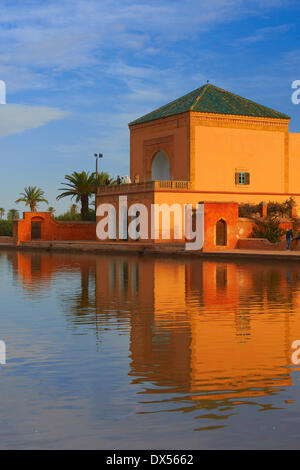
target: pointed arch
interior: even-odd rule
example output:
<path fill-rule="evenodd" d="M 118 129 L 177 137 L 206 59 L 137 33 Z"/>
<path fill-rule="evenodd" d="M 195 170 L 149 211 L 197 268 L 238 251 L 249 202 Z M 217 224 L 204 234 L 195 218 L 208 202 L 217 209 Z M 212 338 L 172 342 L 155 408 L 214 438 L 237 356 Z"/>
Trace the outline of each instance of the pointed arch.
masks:
<path fill-rule="evenodd" d="M 216 246 L 226 246 L 227 244 L 227 224 L 225 220 L 223 219 L 219 219 L 216 224 Z"/>
<path fill-rule="evenodd" d="M 170 167 L 169 160 L 166 153 L 165 152 L 160 150 L 154 156 L 152 160 L 151 171 L 151 177 L 152 181 L 157 180 L 170 180 Z"/>

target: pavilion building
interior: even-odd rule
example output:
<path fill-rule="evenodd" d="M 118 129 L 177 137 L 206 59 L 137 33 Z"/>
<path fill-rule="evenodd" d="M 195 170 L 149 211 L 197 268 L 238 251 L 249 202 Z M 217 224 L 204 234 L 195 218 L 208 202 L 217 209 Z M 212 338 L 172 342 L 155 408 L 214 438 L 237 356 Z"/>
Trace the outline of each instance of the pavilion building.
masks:
<path fill-rule="evenodd" d="M 284 114 L 207 83 L 203 86 L 170 103 L 129 123 L 130 137 L 130 170 L 131 184 L 109 186 L 105 188 L 100 188 L 97 197 L 97 205 L 110 202 L 118 211 L 119 195 L 127 195 L 128 204 L 143 203 L 150 209 L 151 204 L 192 204 L 194 208 L 200 202 L 206 202 L 206 230 L 211 229 L 210 239 L 213 247 L 218 245 L 218 235 L 221 240 L 219 246 L 232 247 L 236 244 L 237 235 L 238 203 L 282 202 L 291 197 L 296 200 L 296 207 L 300 208 L 300 134 L 289 133 L 290 117 Z M 220 233 L 215 232 L 218 223 Z M 223 228 L 219 227 L 222 220 Z"/>

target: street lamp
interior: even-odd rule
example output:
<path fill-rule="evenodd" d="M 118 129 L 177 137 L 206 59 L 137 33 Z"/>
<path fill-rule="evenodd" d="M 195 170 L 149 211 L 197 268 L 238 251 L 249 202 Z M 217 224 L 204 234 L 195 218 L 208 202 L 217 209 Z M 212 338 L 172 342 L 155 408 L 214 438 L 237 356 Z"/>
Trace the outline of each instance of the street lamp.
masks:
<path fill-rule="evenodd" d="M 98 159 L 103 157 L 103 154 L 101 153 L 95 153 L 94 156 L 96 159 L 96 194 L 97 196 L 98 182 Z"/>

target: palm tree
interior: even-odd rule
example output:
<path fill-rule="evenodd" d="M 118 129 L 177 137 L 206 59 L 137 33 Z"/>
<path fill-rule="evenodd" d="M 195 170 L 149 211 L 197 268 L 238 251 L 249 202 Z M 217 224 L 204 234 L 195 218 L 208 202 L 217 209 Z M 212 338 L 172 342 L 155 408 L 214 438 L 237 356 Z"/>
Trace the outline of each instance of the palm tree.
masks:
<path fill-rule="evenodd" d="M 0 208 L 0 219 L 2 219 L 5 213 L 5 209 L 4 208 Z"/>
<path fill-rule="evenodd" d="M 57 200 L 69 196 L 77 202 L 81 202 L 81 216 L 82 220 L 88 220 L 89 206 L 89 199 L 95 191 L 95 174 L 83 171 L 81 173 L 73 171 L 72 175 L 65 175 L 65 179 L 67 182 L 60 183 L 66 186 L 57 190 L 63 191 L 58 197 L 57 195 Z"/>
<path fill-rule="evenodd" d="M 77 213 L 78 208 L 77 204 L 72 204 L 70 208 L 70 212 L 73 216 L 74 215 Z"/>
<path fill-rule="evenodd" d="M 31 213 L 32 212 L 36 212 L 37 206 L 38 203 L 43 202 L 47 203 L 48 205 L 48 201 L 44 198 L 44 191 L 40 188 L 35 187 L 37 186 L 29 186 L 24 188 L 24 192 L 19 194 L 23 197 L 16 200 L 15 203 L 24 202 L 26 206 L 30 206 Z"/>
<path fill-rule="evenodd" d="M 10 220 L 15 220 L 19 219 L 19 211 L 15 209 L 10 209 L 7 214 L 7 219 Z"/>
<path fill-rule="evenodd" d="M 97 187 L 104 187 L 106 184 L 106 180 L 110 181 L 109 182 L 109 184 L 114 184 L 114 182 L 113 178 L 110 177 L 108 173 L 104 172 L 102 172 L 98 174 L 98 182 Z"/>

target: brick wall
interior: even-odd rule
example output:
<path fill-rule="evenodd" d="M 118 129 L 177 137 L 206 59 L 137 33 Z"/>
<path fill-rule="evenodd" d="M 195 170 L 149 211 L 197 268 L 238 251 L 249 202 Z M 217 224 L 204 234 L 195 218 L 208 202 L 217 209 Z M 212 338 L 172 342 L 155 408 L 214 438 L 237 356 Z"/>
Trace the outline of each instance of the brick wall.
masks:
<path fill-rule="evenodd" d="M 96 241 L 96 222 L 85 222 L 81 221 L 77 222 L 65 221 L 57 221 L 51 217 L 51 214 L 47 212 L 25 212 L 22 219 L 14 221 L 13 230 L 13 239 L 15 244 L 18 244 L 24 241 L 31 241 L 31 232 L 32 222 L 41 222 L 41 236 L 40 240 L 45 240 L 49 241 L 54 240 L 73 240 Z"/>

